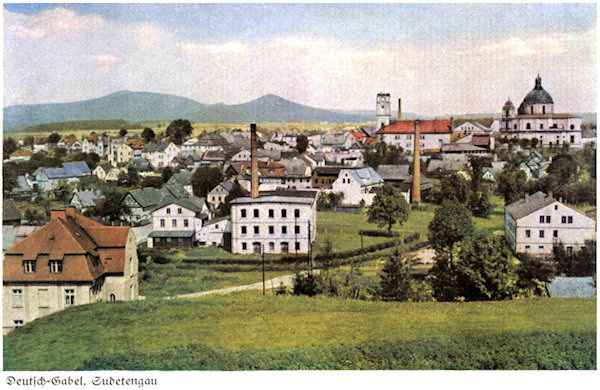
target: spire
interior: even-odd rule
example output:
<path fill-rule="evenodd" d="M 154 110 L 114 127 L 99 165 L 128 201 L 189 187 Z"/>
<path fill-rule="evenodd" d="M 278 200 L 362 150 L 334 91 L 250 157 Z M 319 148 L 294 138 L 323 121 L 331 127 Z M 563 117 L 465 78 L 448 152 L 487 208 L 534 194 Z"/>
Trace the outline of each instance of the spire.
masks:
<path fill-rule="evenodd" d="M 542 80 L 538 72 L 538 75 L 535 81 L 535 88 L 538 89 L 542 89 L 541 82 Z"/>

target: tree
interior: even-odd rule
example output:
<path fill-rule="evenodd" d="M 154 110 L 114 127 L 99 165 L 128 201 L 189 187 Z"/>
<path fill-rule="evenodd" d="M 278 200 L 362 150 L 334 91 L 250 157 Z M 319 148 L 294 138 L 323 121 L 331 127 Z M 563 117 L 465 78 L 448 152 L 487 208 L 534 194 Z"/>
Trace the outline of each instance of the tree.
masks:
<path fill-rule="evenodd" d="M 142 179 L 142 180 L 140 184 L 141 187 L 149 187 L 160 188 L 164 183 L 161 177 L 151 176 L 147 176 Z"/>
<path fill-rule="evenodd" d="M 125 137 L 125 136 L 128 132 L 128 130 L 124 128 L 123 128 L 121 129 L 120 129 L 119 133 L 119 137 Z"/>
<path fill-rule="evenodd" d="M 333 249 L 333 244 L 331 238 L 327 236 L 318 258 L 322 264 L 323 273 L 328 274 L 329 269 L 332 265 L 334 252 Z"/>
<path fill-rule="evenodd" d="M 296 139 L 296 148 L 300 154 L 304 153 L 308 147 L 308 139 L 306 135 L 298 135 Z"/>
<path fill-rule="evenodd" d="M 88 153 L 82 152 L 78 152 L 78 153 L 71 155 L 69 158 L 70 161 L 85 161 L 85 162 L 91 170 L 95 169 L 99 163 L 100 159 L 99 155 L 93 152 Z"/>
<path fill-rule="evenodd" d="M 47 222 L 47 218 L 46 214 L 42 211 L 37 209 L 27 209 L 24 213 L 24 219 L 29 223 L 27 224 L 40 226 Z"/>
<path fill-rule="evenodd" d="M 141 136 L 147 144 L 148 143 L 149 143 L 155 139 L 155 135 L 154 131 L 150 128 L 147 127 L 142 131 Z"/>
<path fill-rule="evenodd" d="M 592 240 L 586 240 L 584 245 L 578 252 L 568 253 L 565 249 L 563 244 L 561 243 L 554 245 L 553 250 L 553 257 L 559 274 L 567 276 L 591 276 L 595 275 L 596 269 L 596 241 Z"/>
<path fill-rule="evenodd" d="M 446 200 L 435 210 L 434 216 L 428 226 L 429 234 L 428 238 L 431 245 L 437 252 L 450 249 L 455 243 L 464 239 L 472 234 L 474 230 L 470 214 L 468 210 L 462 205 L 452 201 Z"/>
<path fill-rule="evenodd" d="M 406 256 L 400 248 L 396 247 L 394 251 L 388 257 L 382 269 L 380 289 L 380 293 L 382 301 L 406 301 L 411 299 L 413 288 L 413 280 L 411 276 L 411 265 L 408 261 Z"/>
<path fill-rule="evenodd" d="M 506 206 L 523 197 L 527 186 L 527 178 L 525 173 L 514 163 L 509 163 L 499 175 L 497 189 L 498 193 L 503 196 Z"/>
<path fill-rule="evenodd" d="M 74 190 L 74 185 L 70 184 L 64 180 L 60 180 L 54 188 L 52 189 L 51 194 L 53 198 L 60 201 L 65 202 L 69 201 L 72 194 Z"/>
<path fill-rule="evenodd" d="M 317 211 L 324 211 L 333 210 L 335 207 L 340 205 L 343 198 L 343 193 L 329 192 L 320 192 L 317 198 Z"/>
<path fill-rule="evenodd" d="M 402 148 L 397 147 L 393 145 L 388 145 L 384 143 L 377 143 L 366 148 L 363 153 L 363 158 L 366 165 L 376 169 L 379 165 L 384 164 L 398 164 L 404 161 L 402 157 Z"/>
<path fill-rule="evenodd" d="M 171 142 L 175 143 L 177 145 L 181 145 L 185 139 L 191 135 L 193 129 L 188 119 L 177 119 L 170 123 L 166 130 L 166 136 L 168 136 Z"/>
<path fill-rule="evenodd" d="M 3 159 L 6 159 L 5 160 L 9 158 L 11 154 L 17 150 L 17 145 L 16 141 L 12 137 L 8 137 L 3 140 Z"/>
<path fill-rule="evenodd" d="M 319 274 L 311 273 L 297 272 L 293 280 L 293 295 L 302 295 L 313 296 L 324 293 L 325 288 L 325 284 L 322 278 Z"/>
<path fill-rule="evenodd" d="M 137 170 L 134 166 L 129 166 L 127 169 L 127 185 L 130 186 L 136 186 L 140 183 L 140 178 L 139 174 Z"/>
<path fill-rule="evenodd" d="M 453 173 L 442 178 L 440 185 L 440 190 L 437 196 L 437 202 L 441 203 L 445 200 L 452 200 L 464 204 L 468 202 L 470 193 L 469 184 L 467 180 L 462 176 L 455 173 Z"/>
<path fill-rule="evenodd" d="M 552 158 L 552 161 L 547 171 L 550 180 L 549 184 L 552 190 L 558 189 L 560 187 L 569 184 L 574 178 L 578 169 L 577 163 L 571 155 L 566 153 L 562 153 Z"/>
<path fill-rule="evenodd" d="M 32 136 L 26 136 L 23 141 L 23 145 L 26 147 L 32 147 L 34 144 L 34 137 Z"/>
<path fill-rule="evenodd" d="M 60 135 L 57 133 L 53 133 L 48 136 L 47 141 L 49 143 L 58 143 L 61 139 Z"/>
<path fill-rule="evenodd" d="M 201 197 L 206 197 L 210 191 L 224 180 L 224 174 L 220 168 L 200 167 L 194 173 L 192 177 L 192 183 L 193 191 L 194 195 Z"/>
<path fill-rule="evenodd" d="M 111 221 L 115 221 L 119 220 L 122 216 L 130 213 L 129 209 L 126 205 L 121 203 L 123 196 L 119 191 L 112 189 L 104 193 L 105 197 L 99 201 L 95 210 L 94 213 L 97 217 L 107 218 Z"/>
<path fill-rule="evenodd" d="M 519 259 L 519 263 L 517 267 L 518 281 L 517 285 L 523 295 L 546 295 L 544 283 L 551 281 L 554 277 L 557 271 L 553 263 L 538 257 L 532 256 L 524 253 L 518 255 Z"/>
<path fill-rule="evenodd" d="M 167 183 L 172 176 L 173 175 L 173 171 L 171 167 L 166 167 L 162 169 L 161 176 L 163 183 Z"/>
<path fill-rule="evenodd" d="M 391 235 L 391 229 L 394 224 L 397 223 L 401 225 L 408 220 L 410 207 L 398 189 L 390 184 L 386 184 L 380 188 L 371 205 L 368 210 L 368 222 L 377 224 L 381 227 L 387 226 L 388 233 Z"/>

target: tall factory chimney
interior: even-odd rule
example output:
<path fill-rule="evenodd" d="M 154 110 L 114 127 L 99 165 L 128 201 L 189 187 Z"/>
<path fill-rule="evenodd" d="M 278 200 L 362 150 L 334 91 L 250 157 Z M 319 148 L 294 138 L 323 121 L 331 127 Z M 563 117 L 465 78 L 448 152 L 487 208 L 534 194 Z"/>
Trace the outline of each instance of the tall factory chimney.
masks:
<path fill-rule="evenodd" d="M 398 102 L 398 121 L 401 121 L 402 119 L 402 113 L 401 100 L 399 97 Z"/>
<path fill-rule="evenodd" d="M 259 194 L 258 169 L 258 160 L 256 127 L 255 123 L 250 124 L 251 140 L 251 195 L 253 198 L 257 198 Z"/>
<path fill-rule="evenodd" d="M 420 185 L 420 122 L 418 119 L 414 121 L 415 134 L 414 135 L 414 145 L 413 168 L 413 179 L 411 195 L 411 203 L 419 204 L 421 200 Z"/>

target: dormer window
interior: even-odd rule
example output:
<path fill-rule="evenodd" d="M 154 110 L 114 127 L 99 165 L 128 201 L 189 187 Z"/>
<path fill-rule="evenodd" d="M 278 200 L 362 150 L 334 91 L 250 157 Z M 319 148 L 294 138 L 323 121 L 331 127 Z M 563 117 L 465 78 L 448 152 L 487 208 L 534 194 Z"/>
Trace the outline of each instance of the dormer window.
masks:
<path fill-rule="evenodd" d="M 167 208 L 166 211 L 167 214 L 170 214 L 171 211 L 170 208 Z"/>
<path fill-rule="evenodd" d="M 61 260 L 51 260 L 49 261 L 50 273 L 61 273 L 63 268 L 63 261 Z"/>
<path fill-rule="evenodd" d="M 23 263 L 24 272 L 27 273 L 35 273 L 36 267 L 36 261 L 34 260 L 24 260 Z"/>

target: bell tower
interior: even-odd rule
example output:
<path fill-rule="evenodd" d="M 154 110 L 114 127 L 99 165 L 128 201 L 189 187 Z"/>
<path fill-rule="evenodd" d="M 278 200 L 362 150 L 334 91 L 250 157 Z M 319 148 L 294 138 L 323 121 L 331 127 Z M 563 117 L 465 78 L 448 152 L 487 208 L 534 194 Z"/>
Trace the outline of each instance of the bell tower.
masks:
<path fill-rule="evenodd" d="M 377 95 L 376 108 L 376 130 L 378 130 L 385 126 L 390 124 L 391 114 L 390 97 L 390 93 L 380 93 Z"/>

